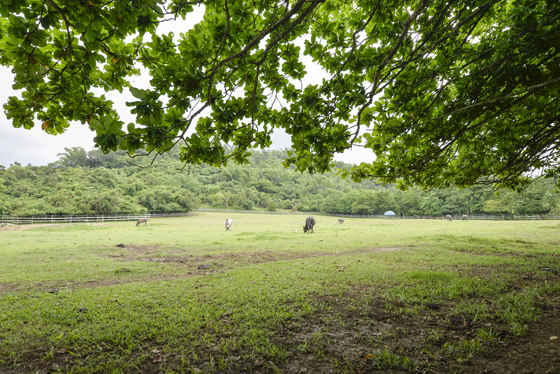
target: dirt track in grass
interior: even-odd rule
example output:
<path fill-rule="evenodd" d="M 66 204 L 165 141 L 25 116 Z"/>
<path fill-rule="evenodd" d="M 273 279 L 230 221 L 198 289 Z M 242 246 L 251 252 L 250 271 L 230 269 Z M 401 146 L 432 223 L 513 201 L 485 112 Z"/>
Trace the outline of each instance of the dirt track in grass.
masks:
<path fill-rule="evenodd" d="M 58 289 L 70 289 L 105 287 L 120 284 L 139 282 L 151 282 L 169 280 L 220 273 L 233 268 L 253 264 L 262 264 L 271 262 L 288 260 L 343 256 L 355 254 L 386 252 L 405 249 L 410 246 L 396 247 L 364 247 L 356 251 L 335 253 L 325 252 L 293 252 L 288 250 L 243 252 L 236 252 L 208 255 L 187 255 L 184 251 L 170 250 L 159 246 L 141 245 L 133 245 L 123 247 L 120 254 L 104 254 L 100 255 L 123 263 L 121 267 L 115 266 L 115 273 L 126 273 L 130 271 L 126 266 L 126 262 L 142 261 L 177 266 L 185 269 L 182 274 L 155 275 L 138 277 L 130 276 L 120 279 L 113 278 L 82 283 L 76 282 L 69 284 L 64 283 L 58 284 L 37 284 L 30 288 L 19 288 L 11 284 L 0 284 L 0 294 L 15 292 Z M 199 265 L 210 265 L 211 269 L 199 270 Z M 241 265 L 236 263 L 236 261 L 242 261 Z"/>

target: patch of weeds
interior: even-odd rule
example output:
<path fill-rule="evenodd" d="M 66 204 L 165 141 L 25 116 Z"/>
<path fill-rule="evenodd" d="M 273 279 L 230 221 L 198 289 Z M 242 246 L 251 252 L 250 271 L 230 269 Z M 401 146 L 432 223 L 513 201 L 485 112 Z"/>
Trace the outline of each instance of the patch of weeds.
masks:
<path fill-rule="evenodd" d="M 520 336 L 525 334 L 528 328 L 528 325 L 517 322 L 512 322 L 509 328 L 509 332 L 516 336 Z"/>
<path fill-rule="evenodd" d="M 365 343 L 369 342 L 370 335 L 368 331 L 364 329 L 359 331 L 358 331 L 353 337 L 356 342 L 361 343 Z"/>
<path fill-rule="evenodd" d="M 496 332 L 491 329 L 490 330 L 486 330 L 482 328 L 477 332 L 477 339 L 483 344 L 487 346 L 496 346 L 503 342 L 500 338 L 500 335 Z"/>
<path fill-rule="evenodd" d="M 362 314 L 367 316 L 368 315 L 372 312 L 373 308 L 370 300 L 365 300 L 362 305 L 361 308 Z"/>
<path fill-rule="evenodd" d="M 252 354 L 256 357 L 267 357 L 271 359 L 283 358 L 286 354 L 281 348 L 276 345 L 272 343 L 267 339 L 262 339 L 259 341 L 253 343 L 258 343 L 253 345 L 253 352 Z"/>
<path fill-rule="evenodd" d="M 524 334 L 527 328 L 525 324 L 527 322 L 536 321 L 540 314 L 540 310 L 534 306 L 535 301 L 540 293 L 538 287 L 531 287 L 525 289 L 521 292 L 513 294 L 507 294 L 503 295 L 496 301 L 495 305 L 498 309 L 498 316 L 508 323 L 509 327 L 509 331 L 513 334 L 518 336 Z"/>
<path fill-rule="evenodd" d="M 192 350 L 188 352 L 182 351 L 180 355 L 179 356 L 180 361 L 183 368 L 191 368 L 193 364 L 196 364 L 200 362 L 200 358 L 197 354 L 195 350 Z"/>
<path fill-rule="evenodd" d="M 279 368 L 271 361 L 269 361 L 267 365 L 270 370 L 275 374 L 281 374 L 281 372 Z"/>
<path fill-rule="evenodd" d="M 410 334 L 408 333 L 410 333 L 408 329 L 403 327 L 396 327 L 395 330 L 395 334 L 398 335 L 405 336 Z"/>
<path fill-rule="evenodd" d="M 222 357 L 215 360 L 215 364 L 217 369 L 219 372 L 223 372 L 228 368 L 229 362 L 228 358 L 224 357 Z"/>
<path fill-rule="evenodd" d="M 296 346 L 296 349 L 301 352 L 304 353 L 309 353 L 311 350 L 311 348 L 308 341 L 305 341 L 300 344 Z"/>
<path fill-rule="evenodd" d="M 312 305 L 305 303 L 304 302 L 301 306 L 301 311 L 300 309 L 299 317 L 304 318 L 310 316 L 314 313 L 315 309 Z"/>
<path fill-rule="evenodd" d="M 374 337 L 376 338 L 380 341 L 387 340 L 396 340 L 397 336 L 396 333 L 392 332 L 386 332 Z"/>
<path fill-rule="evenodd" d="M 422 371 L 421 369 L 422 365 L 419 365 L 412 361 L 406 356 L 400 356 L 396 354 L 389 352 L 387 348 L 376 351 L 375 358 L 376 365 L 379 370 L 395 369 L 406 370 L 411 372 Z"/>
<path fill-rule="evenodd" d="M 383 297 L 392 300 L 399 300 L 406 303 L 432 303 L 436 300 L 455 300 L 467 297 L 483 297 L 489 294 L 495 294 L 496 290 L 495 286 L 493 282 L 477 278 L 463 278 L 453 274 L 449 277 L 440 274 L 440 276 L 434 276 L 432 281 L 428 282 L 419 280 L 414 282 L 417 284 L 407 285 L 400 285 L 385 291 Z M 404 275 L 409 279 L 409 272 Z"/>
<path fill-rule="evenodd" d="M 340 314 L 335 314 L 331 315 L 322 317 L 319 319 L 320 323 L 326 327 L 332 326 L 335 327 L 340 327 L 342 328 L 346 326 L 346 322 L 345 322 Z M 363 314 L 366 315 L 368 314 Z"/>
<path fill-rule="evenodd" d="M 469 360 L 476 355 L 481 353 L 483 348 L 482 343 L 477 339 L 472 340 L 468 340 L 456 343 L 452 343 L 448 342 L 443 345 L 442 349 L 442 353 L 454 359 L 461 364 Z"/>
<path fill-rule="evenodd" d="M 320 330 L 320 331 L 313 333 L 310 346 L 310 350 L 315 353 L 316 357 L 322 359 L 326 359 L 325 353 L 323 349 L 332 343 L 332 341 L 329 336 L 327 331 Z"/>
<path fill-rule="evenodd" d="M 487 305 L 483 303 L 472 301 L 474 300 L 462 300 L 457 303 L 453 309 L 453 314 L 458 315 L 465 315 L 472 316 L 472 322 L 473 324 L 479 320 L 483 320 L 489 317 L 489 311 Z"/>
<path fill-rule="evenodd" d="M 345 374 L 352 373 L 353 371 L 350 366 L 350 365 L 346 360 L 345 362 L 341 363 L 335 358 L 333 362 L 333 365 L 334 373 L 339 374 Z"/>
<path fill-rule="evenodd" d="M 424 332 L 426 342 L 430 343 L 437 344 L 442 342 L 444 338 L 443 332 L 440 331 L 435 329 L 426 329 Z"/>
<path fill-rule="evenodd" d="M 406 273 L 406 276 L 411 279 L 414 279 L 423 282 L 429 282 L 433 283 L 438 282 L 448 282 L 457 277 L 456 275 L 447 272 L 439 271 L 428 271 L 414 270 Z"/>
<path fill-rule="evenodd" d="M 254 235 L 252 239 L 255 240 L 266 240 L 273 241 L 283 239 L 281 236 L 269 233 L 260 233 L 262 234 L 258 234 Z"/>

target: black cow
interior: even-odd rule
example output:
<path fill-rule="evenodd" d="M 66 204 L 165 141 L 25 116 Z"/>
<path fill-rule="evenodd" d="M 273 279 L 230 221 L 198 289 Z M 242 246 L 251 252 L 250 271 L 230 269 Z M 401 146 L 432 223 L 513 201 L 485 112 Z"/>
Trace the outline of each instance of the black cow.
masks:
<path fill-rule="evenodd" d="M 306 218 L 304 229 L 303 227 L 304 233 L 309 231 L 309 233 L 313 233 L 313 226 L 315 225 L 315 221 L 313 217 L 311 216 Z"/>

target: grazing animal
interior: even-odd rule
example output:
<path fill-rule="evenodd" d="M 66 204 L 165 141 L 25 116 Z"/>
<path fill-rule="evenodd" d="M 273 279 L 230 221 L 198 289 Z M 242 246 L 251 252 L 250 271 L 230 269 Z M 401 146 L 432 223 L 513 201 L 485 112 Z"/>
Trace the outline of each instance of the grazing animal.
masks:
<path fill-rule="evenodd" d="M 462 215 L 462 221 L 467 221 L 468 217 L 467 215 Z"/>
<path fill-rule="evenodd" d="M 450 221 L 454 220 L 453 219 L 451 215 L 446 215 L 445 220 Z"/>
<path fill-rule="evenodd" d="M 304 233 L 309 231 L 309 233 L 314 233 L 313 228 L 315 224 L 315 221 L 313 217 L 311 215 L 309 218 L 308 216 L 305 222 L 305 226 L 303 227 Z"/>
<path fill-rule="evenodd" d="M 229 219 L 229 218 L 225 220 L 225 227 L 226 231 L 231 231 L 232 227 L 232 219 Z"/>
<path fill-rule="evenodd" d="M 135 225 L 138 227 L 143 223 L 147 226 L 148 219 L 146 218 L 141 218 L 143 219 L 138 219 Z"/>
<path fill-rule="evenodd" d="M 338 220 L 339 225 L 340 224 L 344 223 L 344 219 L 340 218 Z"/>

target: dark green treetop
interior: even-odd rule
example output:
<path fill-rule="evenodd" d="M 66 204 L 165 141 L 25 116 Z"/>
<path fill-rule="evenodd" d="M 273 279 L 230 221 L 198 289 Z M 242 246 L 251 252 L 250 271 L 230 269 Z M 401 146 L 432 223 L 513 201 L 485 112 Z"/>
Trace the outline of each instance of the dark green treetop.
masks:
<path fill-rule="evenodd" d="M 343 172 L 355 180 L 377 178 L 386 182 L 400 181 L 402 188 L 416 184 L 426 187 L 465 186 L 482 183 L 521 188 L 529 182 L 528 174 L 536 171 L 552 178 L 559 174 L 558 153 L 560 102 L 560 2 L 541 0 L 353 0 L 244 1 L 236 0 L 163 1 L 159 0 L 5 0 L 0 3 L 0 63 L 12 67 L 18 97 L 10 97 L 3 109 L 15 127 L 32 128 L 37 121 L 50 134 L 62 133 L 73 121 L 87 124 L 95 133 L 95 143 L 104 152 L 120 149 L 133 154 L 140 149 L 159 155 L 180 142 L 183 163 L 223 165 L 230 159 L 244 164 L 252 147 L 268 148 L 274 128 L 281 128 L 291 135 L 293 146 L 285 165 L 312 172 L 323 172 L 333 167 L 333 155 L 357 145 L 371 149 L 376 159 Z M 127 103 L 137 121 L 125 125 L 111 101 L 99 92 L 129 90 L 137 100 Z M 195 7 L 204 7 L 204 19 L 186 32 L 157 34 L 159 24 L 189 18 Z M 321 84 L 304 84 L 308 72 L 301 55 L 307 56 L 325 71 Z M 151 78 L 149 89 L 134 87 L 133 78 L 144 68 Z M 225 152 L 224 143 L 233 145 L 233 152 Z"/>

